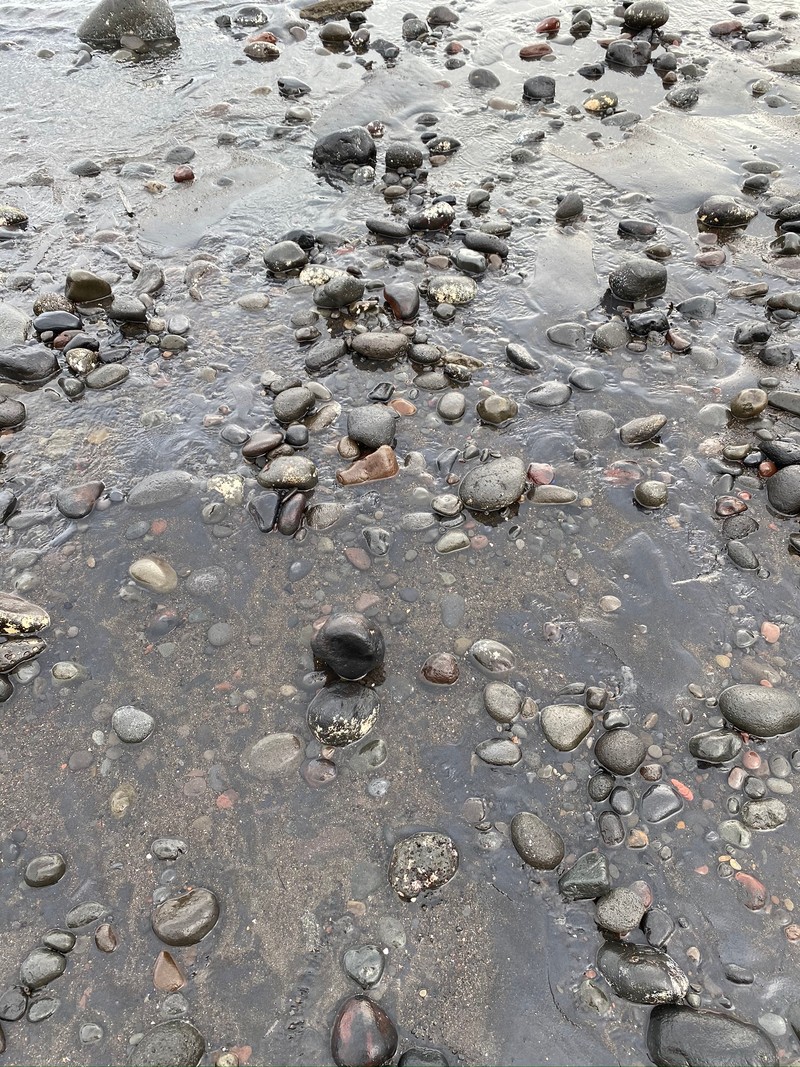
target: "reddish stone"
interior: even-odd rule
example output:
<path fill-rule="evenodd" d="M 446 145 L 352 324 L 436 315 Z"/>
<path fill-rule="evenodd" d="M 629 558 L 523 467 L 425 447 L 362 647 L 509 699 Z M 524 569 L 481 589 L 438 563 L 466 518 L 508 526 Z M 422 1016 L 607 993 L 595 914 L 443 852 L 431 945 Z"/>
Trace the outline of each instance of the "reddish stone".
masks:
<path fill-rule="evenodd" d="M 426 681 L 438 685 L 450 685 L 455 683 L 459 676 L 459 669 L 457 661 L 454 656 L 448 653 L 435 653 L 429 657 L 423 665 L 421 672 Z"/>
<path fill-rule="evenodd" d="M 402 397 L 396 397 L 389 402 L 388 406 L 397 413 L 402 416 L 410 416 L 415 414 L 417 410 L 416 406 L 406 399 Z"/>
<path fill-rule="evenodd" d="M 724 250 L 719 249 L 698 254 L 695 258 L 695 263 L 699 266 L 708 269 L 712 269 L 722 265 L 726 258 Z"/>
<path fill-rule="evenodd" d="M 709 32 L 711 36 L 716 37 L 725 36 L 740 32 L 743 28 L 743 23 L 737 19 L 730 19 L 715 23 L 710 27 Z"/>
<path fill-rule="evenodd" d="M 334 1061 L 337 1067 L 381 1067 L 392 1059 L 397 1047 L 398 1037 L 395 1025 L 384 1009 L 362 993 L 351 997 L 343 1004 L 333 1026 L 331 1048 Z"/>
<path fill-rule="evenodd" d="M 732 496 L 724 496 L 717 499 L 715 506 L 716 515 L 723 517 L 740 514 L 748 510 L 747 505 L 744 501 Z"/>
<path fill-rule="evenodd" d="M 756 911 L 762 909 L 765 905 L 767 901 L 767 891 L 765 886 L 757 879 L 753 876 L 741 871 L 735 874 L 736 881 L 742 886 L 744 893 L 744 902 L 746 907 L 751 910 Z"/>
<path fill-rule="evenodd" d="M 104 923 L 97 927 L 95 934 L 95 942 L 97 947 L 101 952 L 108 953 L 112 953 L 119 946 L 119 937 L 115 929 L 109 923 Z"/>
<path fill-rule="evenodd" d="M 536 60 L 552 54 L 553 50 L 549 44 L 542 42 L 525 45 L 521 48 L 519 54 L 520 58 L 524 60 Z"/>
<path fill-rule="evenodd" d="M 195 176 L 192 168 L 186 164 L 175 169 L 173 176 L 175 183 L 181 183 L 192 182 Z"/>
<path fill-rule="evenodd" d="M 742 764 L 745 769 L 749 771 L 757 771 L 761 766 L 762 760 L 758 753 L 752 750 L 747 750 L 743 755 Z"/>
<path fill-rule="evenodd" d="M 399 467 L 396 455 L 391 446 L 383 445 L 374 452 L 357 460 L 348 468 L 337 471 L 337 481 L 342 485 L 356 485 L 375 480 L 379 480 L 393 477 L 397 475 Z"/>
<path fill-rule="evenodd" d="M 762 623 L 760 630 L 762 636 L 767 643 L 774 644 L 780 639 L 781 633 L 780 627 L 773 623 L 768 621 Z"/>
<path fill-rule="evenodd" d="M 557 17 L 551 16 L 540 21 L 536 28 L 536 33 L 555 34 L 559 32 L 560 28 L 560 21 Z"/>
<path fill-rule="evenodd" d="M 248 42 L 264 42 L 273 44 L 277 44 L 277 37 L 269 31 L 265 30 L 253 34 L 248 37 Z"/>
<path fill-rule="evenodd" d="M 344 554 L 347 560 L 359 571 L 366 571 L 371 568 L 372 562 L 368 553 L 363 549 L 359 547 L 349 547 L 344 550 Z"/>
<path fill-rule="evenodd" d="M 527 480 L 532 484 L 538 486 L 551 484 L 554 478 L 554 470 L 550 464 L 533 462 L 528 466 L 527 473 Z"/>
<path fill-rule="evenodd" d="M 187 983 L 184 974 L 172 955 L 167 951 L 161 951 L 158 956 L 154 967 L 153 980 L 154 987 L 161 992 L 171 993 L 180 990 Z"/>
<path fill-rule="evenodd" d="M 67 330 L 57 335 L 54 339 L 52 343 L 53 348 L 57 350 L 61 350 L 68 344 L 70 340 L 81 332 L 80 330 Z"/>

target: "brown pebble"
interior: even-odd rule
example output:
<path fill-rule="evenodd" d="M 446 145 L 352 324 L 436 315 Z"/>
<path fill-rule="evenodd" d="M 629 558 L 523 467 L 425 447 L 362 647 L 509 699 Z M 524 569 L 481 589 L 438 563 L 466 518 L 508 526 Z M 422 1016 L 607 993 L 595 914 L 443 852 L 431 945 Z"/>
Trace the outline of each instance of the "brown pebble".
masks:
<path fill-rule="evenodd" d="M 155 988 L 160 991 L 170 993 L 180 990 L 186 983 L 186 979 L 180 967 L 170 952 L 162 950 L 157 957 L 154 968 L 153 977 L 153 983 Z"/>
<path fill-rule="evenodd" d="M 755 771 L 760 768 L 762 760 L 758 753 L 752 750 L 748 750 L 743 755 L 742 764 L 745 769 L 749 771 Z"/>
<path fill-rule="evenodd" d="M 337 771 L 335 764 L 330 760 L 326 758 L 317 758 L 307 761 L 301 768 L 301 773 L 307 784 L 316 788 L 331 783 L 336 779 Z"/>
<path fill-rule="evenodd" d="M 661 765 L 656 763 L 648 763 L 639 768 L 639 774 L 645 781 L 654 782 L 658 781 L 661 779 L 663 771 Z"/>
<path fill-rule="evenodd" d="M 119 937 L 113 926 L 107 923 L 103 923 L 96 929 L 94 938 L 97 948 L 104 953 L 111 953 L 119 946 Z"/>
<path fill-rule="evenodd" d="M 540 21 L 536 27 L 536 32 L 538 33 L 555 34 L 559 32 L 561 26 L 559 18 L 552 16 Z"/>
<path fill-rule="evenodd" d="M 175 183 L 181 183 L 192 182 L 195 176 L 192 168 L 186 164 L 175 169 L 173 176 Z"/>
<path fill-rule="evenodd" d="M 435 653 L 428 658 L 423 665 L 421 671 L 422 675 L 428 682 L 438 685 L 453 685 L 459 678 L 459 668 L 456 658 L 448 653 Z"/>
<path fill-rule="evenodd" d="M 759 476 L 766 478 L 771 477 L 777 470 L 777 466 L 772 460 L 763 460 L 758 467 Z"/>
<path fill-rule="evenodd" d="M 765 905 L 767 901 L 767 891 L 763 883 L 753 876 L 742 871 L 738 871 L 734 876 L 737 882 L 742 886 L 745 906 L 750 910 L 755 911 L 762 909 Z"/>
<path fill-rule="evenodd" d="M 396 476 L 399 470 L 396 454 L 391 446 L 383 445 L 374 452 L 355 461 L 349 468 L 337 471 L 336 478 L 340 485 L 356 485 L 371 481 L 389 478 Z"/>
<path fill-rule="evenodd" d="M 711 36 L 716 37 L 726 36 L 741 31 L 743 27 L 743 23 L 737 19 L 731 19 L 718 22 L 714 24 L 708 29 Z"/>
<path fill-rule="evenodd" d="M 699 266 L 707 269 L 711 269 L 720 266 L 724 263 L 726 258 L 725 253 L 722 249 L 699 253 L 695 258 L 695 263 Z"/>
<path fill-rule="evenodd" d="M 372 565 L 372 561 L 367 551 L 359 547 L 349 547 L 344 550 L 345 557 L 358 571 L 368 571 Z"/>
<path fill-rule="evenodd" d="M 551 484 L 554 478 L 554 469 L 550 464 L 535 462 L 528 465 L 527 474 L 527 481 L 536 486 L 541 486 Z"/>
<path fill-rule="evenodd" d="M 524 60 L 536 60 L 552 54 L 553 50 L 549 44 L 543 42 L 527 44 L 521 48 L 519 54 L 520 58 Z"/>
<path fill-rule="evenodd" d="M 402 416 L 410 416 L 415 414 L 417 410 L 415 405 L 403 397 L 396 397 L 391 400 L 387 406 Z"/>

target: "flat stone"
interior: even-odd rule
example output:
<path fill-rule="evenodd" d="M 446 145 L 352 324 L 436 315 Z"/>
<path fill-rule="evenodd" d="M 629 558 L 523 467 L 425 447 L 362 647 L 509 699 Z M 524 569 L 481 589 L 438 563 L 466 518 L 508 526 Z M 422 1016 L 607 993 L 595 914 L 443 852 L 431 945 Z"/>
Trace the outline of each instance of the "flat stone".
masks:
<path fill-rule="evenodd" d="M 623 425 L 620 429 L 620 438 L 623 444 L 634 445 L 645 443 L 658 436 L 667 423 L 667 417 L 659 412 L 652 415 L 631 420 Z"/>
<path fill-rule="evenodd" d="M 186 946 L 196 944 L 214 928 L 219 918 L 220 910 L 216 895 L 210 890 L 203 888 L 194 888 L 175 898 L 169 898 L 153 909 L 151 920 L 153 930 L 160 940 L 171 946 Z"/>
<path fill-rule="evenodd" d="M 129 568 L 129 576 L 139 584 L 153 592 L 160 594 L 171 592 L 177 588 L 178 582 L 178 577 L 173 567 L 161 557 L 153 556 L 147 556 L 134 561 Z"/>
<path fill-rule="evenodd" d="M 520 762 L 522 754 L 520 745 L 507 738 L 490 738 L 478 744 L 475 751 L 477 756 L 485 763 L 492 766 L 514 766 Z"/>
<path fill-rule="evenodd" d="M 559 890 L 566 899 L 572 901 L 598 898 L 611 890 L 611 880 L 608 862 L 603 854 L 596 852 L 590 852 L 579 857 L 568 871 L 563 874 L 559 880 Z"/>
<path fill-rule="evenodd" d="M 694 758 L 713 765 L 721 765 L 731 761 L 737 757 L 742 747 L 742 740 L 738 733 L 728 730 L 719 729 L 702 732 L 689 739 L 688 745 L 690 753 Z"/>
<path fill-rule="evenodd" d="M 0 379 L 21 384 L 33 384 L 44 381 L 54 376 L 60 369 L 55 353 L 43 345 L 28 345 L 20 347 L 0 347 Z"/>
<path fill-rule="evenodd" d="M 45 948 L 34 948 L 25 958 L 20 965 L 19 974 L 20 984 L 28 990 L 39 990 L 62 975 L 66 968 L 66 959 L 61 953 Z"/>
<path fill-rule="evenodd" d="M 381 361 L 386 361 L 399 358 L 406 354 L 409 344 L 409 339 L 407 335 L 394 332 L 382 331 L 356 334 L 351 339 L 351 348 L 358 355 L 366 359 Z"/>
<path fill-rule="evenodd" d="M 67 867 L 63 856 L 59 853 L 52 853 L 38 856 L 31 859 L 25 867 L 24 878 L 27 885 L 36 888 L 46 887 L 54 884 L 62 878 L 66 872 Z"/>
<path fill-rule="evenodd" d="M 650 1015 L 647 1030 L 647 1046 L 651 1061 L 659 1067 L 684 1067 L 688 1063 L 698 1067 L 713 1067 L 724 1064 L 739 1067 L 777 1067 L 779 1060 L 773 1043 L 761 1028 L 726 1013 L 675 1005 L 655 1007 Z"/>
<path fill-rule="evenodd" d="M 513 670 L 516 662 L 514 654 L 505 644 L 489 639 L 479 639 L 472 644 L 468 651 L 468 655 L 472 662 L 482 671 L 488 674 L 506 674 Z"/>
<path fill-rule="evenodd" d="M 300 738 L 289 732 L 278 732 L 263 737 L 243 753 L 240 760 L 242 768 L 247 772 L 260 780 L 265 781 L 276 778 L 287 778 L 298 769 L 304 758 L 304 745 Z"/>
<path fill-rule="evenodd" d="M 8 592 L 0 592 L 0 634 L 9 637 L 13 637 L 36 633 L 50 625 L 50 616 L 43 608 L 14 593 Z"/>
<path fill-rule="evenodd" d="M 629 1001 L 640 1004 L 665 1004 L 682 1000 L 688 992 L 689 981 L 674 959 L 661 949 L 617 942 L 606 942 L 600 948 L 597 958 L 598 971 L 604 976 L 615 993 Z"/>
<path fill-rule="evenodd" d="M 337 482 L 342 485 L 358 485 L 366 482 L 395 477 L 399 471 L 399 465 L 393 448 L 388 445 L 383 445 L 373 452 L 357 460 L 348 468 L 337 471 L 336 476 Z"/>
<path fill-rule="evenodd" d="M 679 794 L 669 784 L 660 782 L 649 788 L 643 795 L 641 801 L 641 811 L 644 819 L 652 823 L 659 823 L 679 813 L 683 808 L 683 802 Z"/>
<path fill-rule="evenodd" d="M 147 507 L 176 502 L 188 496 L 195 487 L 195 480 L 188 472 L 181 470 L 167 470 L 157 472 L 142 479 L 128 492 L 128 503 L 135 507 Z"/>
<path fill-rule="evenodd" d="M 742 820 L 745 826 L 752 830 L 763 831 L 773 830 L 783 825 L 788 820 L 788 811 L 786 806 L 781 800 L 774 798 L 762 798 L 760 799 L 752 799 L 744 803 L 742 807 Z"/>
<path fill-rule="evenodd" d="M 368 989 L 378 984 L 384 972 L 386 957 L 380 949 L 373 945 L 363 945 L 346 951 L 343 958 L 344 969 L 348 976 L 364 989 Z"/>
<path fill-rule="evenodd" d="M 427 290 L 429 298 L 438 304 L 446 304 L 456 307 L 462 306 L 471 302 L 477 294 L 477 285 L 472 279 L 456 275 L 439 275 L 430 279 Z"/>
<path fill-rule="evenodd" d="M 28 637 L 11 639 L 0 645 L 0 674 L 6 674 L 21 664 L 26 662 L 41 654 L 47 646 L 45 642 L 37 637 Z"/>
<path fill-rule="evenodd" d="M 307 491 L 317 486 L 318 476 L 316 467 L 310 459 L 299 455 L 275 457 L 257 476 L 258 483 L 263 487 L 269 489 L 298 489 Z"/>

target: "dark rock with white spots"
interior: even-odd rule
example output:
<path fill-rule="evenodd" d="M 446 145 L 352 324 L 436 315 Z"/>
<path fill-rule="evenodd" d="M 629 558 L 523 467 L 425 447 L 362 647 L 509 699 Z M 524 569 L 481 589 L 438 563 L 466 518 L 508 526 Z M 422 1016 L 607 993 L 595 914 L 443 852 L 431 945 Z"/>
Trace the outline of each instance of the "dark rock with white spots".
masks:
<path fill-rule="evenodd" d="M 697 210 L 698 225 L 706 229 L 733 229 L 746 227 L 758 213 L 756 209 L 732 197 L 723 195 L 708 197 Z"/>
<path fill-rule="evenodd" d="M 313 734 L 323 745 L 346 746 L 360 739 L 370 731 L 377 721 L 380 705 L 378 698 L 374 690 L 354 682 L 336 681 L 319 691 L 309 705 L 307 714 L 308 724 Z"/>
<path fill-rule="evenodd" d="M 459 861 L 458 853 L 452 839 L 445 834 L 434 832 L 421 832 L 398 841 L 393 848 L 388 874 L 390 884 L 401 899 L 409 901 L 414 900 L 422 893 L 439 889 L 448 883 L 456 873 Z"/>
<path fill-rule="evenodd" d="M 682 1000 L 688 991 L 689 985 L 688 978 L 680 969 L 674 959 L 661 949 L 645 946 L 608 941 L 602 945 L 597 956 L 597 968 L 618 995 L 633 1003 L 644 1004 L 666 1004 Z"/>

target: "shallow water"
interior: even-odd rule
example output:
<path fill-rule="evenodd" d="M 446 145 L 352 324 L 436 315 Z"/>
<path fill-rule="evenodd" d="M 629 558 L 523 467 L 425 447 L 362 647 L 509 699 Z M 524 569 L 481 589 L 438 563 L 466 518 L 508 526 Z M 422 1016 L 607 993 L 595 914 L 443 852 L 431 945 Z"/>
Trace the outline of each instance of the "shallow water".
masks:
<path fill-rule="evenodd" d="M 516 54 L 551 7 L 485 0 L 457 5 L 466 66 L 449 71 L 443 47 L 421 50 L 401 42 L 401 11 L 378 0 L 368 13 L 372 33 L 401 45 L 396 64 L 319 52 L 316 26 L 267 65 L 243 56 L 244 34 L 221 31 L 213 20 L 236 6 L 177 1 L 178 48 L 127 62 L 98 51 L 85 66 L 73 67 L 83 4 L 7 5 L 0 15 L 0 99 L 7 133 L 0 159 L 2 198 L 30 215 L 27 233 L 0 243 L 0 297 L 29 313 L 36 291 L 60 288 L 70 266 L 118 273 L 121 292 L 132 279 L 124 259 L 161 264 L 167 279 L 155 311 L 191 318 L 190 348 L 168 360 L 141 338 L 98 324 L 98 336 L 130 349 L 124 384 L 70 403 L 55 383 L 23 394 L 27 424 L 3 439 L 2 477 L 29 519 L 3 527 L 2 582 L 46 607 L 52 619 L 39 671 L 3 707 L 0 737 L 2 857 L 2 986 L 14 984 L 20 960 L 81 901 L 101 901 L 121 943 L 104 955 L 85 926 L 61 978 L 43 991 L 61 1002 L 44 1023 L 5 1022 L 8 1064 L 127 1063 L 131 1038 L 180 1009 L 200 1028 L 213 1055 L 232 1048 L 249 1064 L 328 1064 L 331 1025 L 341 1000 L 354 991 L 340 964 L 345 949 L 368 942 L 389 948 L 385 977 L 373 994 L 393 1015 L 404 1047 L 435 1044 L 460 1064 L 632 1064 L 648 1062 L 644 1036 L 649 1009 L 621 1000 L 593 970 L 601 939 L 590 902 L 564 903 L 553 875 L 524 867 L 507 838 L 511 817 L 530 809 L 557 826 L 571 858 L 598 847 L 607 853 L 616 886 L 644 879 L 677 926 L 669 947 L 701 1004 L 768 1021 L 783 1064 L 797 1061 L 800 1048 L 787 1018 L 800 998 L 792 927 L 798 839 L 791 795 L 789 823 L 738 850 L 718 837 L 731 791 L 726 768 L 697 765 L 686 740 L 720 715 L 710 698 L 732 682 L 768 680 L 795 690 L 797 560 L 785 547 L 798 522 L 768 513 L 763 485 L 752 492 L 761 572 L 738 570 L 727 557 L 714 509 L 720 447 L 753 441 L 753 427 L 707 409 L 774 372 L 731 343 L 735 326 L 764 310 L 727 294 L 733 286 L 765 279 L 774 293 L 796 286 L 797 258 L 772 258 L 773 223 L 762 211 L 745 232 L 724 239 L 727 261 L 712 271 L 698 266 L 697 208 L 708 194 L 739 194 L 747 159 L 778 163 L 769 193 L 797 197 L 799 80 L 771 75 L 786 104 L 773 110 L 748 90 L 778 52 L 774 44 L 743 52 L 707 32 L 728 10 L 674 2 L 669 25 L 687 59 L 708 58 L 699 104 L 688 114 L 668 107 L 659 77 L 608 71 L 599 84 L 579 77 L 577 67 L 603 57 L 597 44 L 613 6 L 593 5 L 592 35 L 554 48 L 554 60 L 525 64 Z M 484 362 L 466 388 L 467 416 L 448 426 L 406 362 L 384 366 L 345 359 L 319 379 L 343 408 L 337 422 L 313 436 L 306 451 L 321 472 L 312 502 L 339 500 L 347 511 L 332 530 L 262 535 L 240 502 L 205 523 L 202 506 L 222 501 L 206 481 L 216 474 L 254 474 L 219 431 L 234 422 L 251 432 L 273 421 L 262 374 L 307 377 L 290 316 L 313 307 L 311 288 L 265 275 L 261 252 L 295 226 L 338 235 L 328 262 L 360 268 L 371 284 L 425 276 L 424 250 L 402 266 L 390 246 L 367 238 L 364 219 L 387 213 L 380 187 L 326 181 L 311 168 L 311 145 L 325 131 L 380 120 L 388 141 L 420 142 L 416 117 L 428 111 L 463 147 L 428 177 L 428 188 L 457 195 L 459 220 L 468 190 L 492 182 L 490 218 L 513 222 L 507 265 L 479 279 L 477 300 L 443 324 L 423 301 L 417 331 Z M 648 826 L 637 807 L 647 781 L 625 779 L 638 800 L 619 848 L 604 846 L 585 784 L 594 768 L 589 747 L 562 755 L 547 744 L 536 721 L 517 724 L 523 759 L 513 768 L 490 768 L 474 755 L 477 744 L 501 732 L 482 708 L 483 677 L 462 654 L 481 636 L 505 642 L 517 657 L 509 681 L 545 707 L 572 681 L 606 686 L 651 747 L 649 759 L 693 792 L 677 818 Z M 318 680 L 309 646 L 313 622 L 329 609 L 361 606 L 382 625 L 387 644 L 377 736 L 386 743 L 386 762 L 372 767 L 361 743 L 335 753 L 336 780 L 314 789 L 299 775 L 260 782 L 241 768 L 241 755 L 266 733 L 294 731 L 319 755 L 304 718 Z M 681 355 L 663 343 L 603 354 L 590 346 L 591 326 L 603 322 L 607 271 L 646 244 L 616 235 L 620 218 L 650 219 L 672 251 L 665 309 L 692 295 L 716 294 L 717 316 L 703 323 L 670 316 L 693 349 Z M 438 555 L 439 523 L 414 533 L 403 518 L 453 488 L 436 457 L 470 445 L 554 465 L 555 483 L 576 490 L 576 503 L 556 508 L 525 499 L 497 521 L 468 518 L 469 550 Z M 388 379 L 418 410 L 398 422 L 399 477 L 345 490 L 335 480 L 347 410 Z M 162 946 L 149 926 L 154 892 L 200 884 L 219 894 L 223 916 L 197 947 L 172 951 L 187 976 L 184 1006 L 153 990 L 152 967 Z M 403 904 L 385 880 L 390 849 L 398 836 L 431 828 L 451 835 L 460 853 L 459 874 L 432 899 Z M 670 419 L 659 444 L 627 449 L 615 434 L 594 445 L 579 436 L 576 412 L 599 407 L 621 423 L 660 410 Z M 199 489 L 183 502 L 136 510 L 123 497 L 145 474 L 178 467 L 197 476 Z M 524 394 L 546 379 L 565 381 L 575 366 L 600 370 L 606 384 L 555 409 L 533 408 Z M 167 559 L 181 578 L 177 591 L 159 599 L 129 582 L 129 564 L 151 551 Z M 643 117 L 628 133 L 567 109 L 601 87 Z M 77 525 L 54 510 L 57 489 L 95 479 L 105 482 L 107 501 Z M 152 711 L 157 729 L 141 746 L 117 743 L 109 717 L 126 703 Z M 481 425 L 473 410 L 484 385 L 518 401 L 520 414 L 502 429 Z M 68 874 L 48 889 L 29 889 L 21 874 L 33 855 L 62 851 Z M 277 77 L 306 80 L 312 124 L 288 127 Z M 419 666 L 436 650 L 457 652 L 462 675 L 452 688 L 421 683 Z M 390 550 L 358 572 L 344 555 L 375 525 L 392 531 Z M 670 482 L 667 509 L 646 513 L 633 503 L 632 482 L 662 475 Z M 557 77 L 557 103 L 542 109 L 521 103 L 521 81 L 540 72 Z M 194 148 L 195 183 L 175 186 L 164 154 L 176 143 Z M 565 228 L 552 221 L 557 195 L 574 188 L 586 199 L 585 219 Z M 549 342 L 546 329 L 565 320 L 587 326 L 587 340 L 574 350 Z M 733 873 L 741 867 L 768 887 L 765 907 L 750 911 Z M 156 195 L 118 170 L 127 162 L 152 163 L 166 188 Z M 209 597 L 188 594 L 187 575 L 223 567 L 226 582 Z M 536 374 L 515 371 L 503 354 L 510 341 L 525 344 L 543 366 Z M 174 864 L 152 857 L 153 839 L 180 836 L 190 847 Z M 512 164 L 509 154 L 531 130 L 546 133 L 532 163 Z M 767 761 L 796 751 L 792 735 L 747 745 Z M 88 673 L 78 686 L 54 685 L 52 665 L 69 659 Z M 482 93 L 466 82 L 473 66 L 490 66 L 502 84 Z M 79 180 L 66 167 L 85 156 L 102 164 L 101 177 Z M 760 7 L 797 47 L 798 21 L 780 21 L 781 4 Z M 234 641 L 213 649 L 206 631 L 220 620 L 233 624 Z M 758 425 L 796 431 L 798 420 L 769 408 Z M 184 271 L 206 254 L 214 260 L 191 293 Z M 235 300 L 254 291 L 270 297 L 267 310 L 244 311 Z M 753 970 L 753 984 L 735 985 L 724 974 L 731 962 Z M 430 253 L 458 246 L 448 235 L 425 235 Z M 798 388 L 795 364 L 774 371 L 784 388 Z M 782 628 L 777 646 L 757 635 L 765 619 Z M 464 816 L 470 797 L 486 805 L 479 827 Z M 515 112 L 486 107 L 493 95 L 519 102 Z M 7 284 L 24 271 L 36 276 L 29 291 Z M 297 12 L 269 5 L 270 26 Z M 797 344 L 796 319 L 774 336 Z M 740 628 L 757 636 L 748 649 L 734 643 Z M 453 596 L 463 598 L 463 619 L 450 620 Z M 612 614 L 599 605 L 609 595 L 622 601 Z M 426 463 L 402 466 L 411 451 Z"/>

